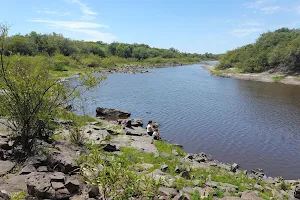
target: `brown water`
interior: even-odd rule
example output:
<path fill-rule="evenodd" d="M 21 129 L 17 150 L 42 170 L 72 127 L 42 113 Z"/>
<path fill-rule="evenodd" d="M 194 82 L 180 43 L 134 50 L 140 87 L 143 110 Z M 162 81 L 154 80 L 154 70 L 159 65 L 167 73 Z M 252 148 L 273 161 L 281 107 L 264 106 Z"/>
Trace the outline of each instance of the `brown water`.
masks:
<path fill-rule="evenodd" d="M 94 91 L 89 93 L 87 97 L 93 97 L 93 101 L 86 103 L 87 111 L 94 115 L 96 106 L 118 108 L 128 110 L 136 117 L 142 117 L 146 121 L 151 119 L 161 122 L 161 133 L 164 139 L 183 145 L 185 150 L 189 152 L 207 152 L 218 160 L 231 163 L 236 162 L 246 169 L 263 168 L 269 176 L 282 176 L 287 179 L 300 179 L 300 87 L 273 83 L 254 82 L 217 77 L 213 77 L 199 65 L 154 69 L 150 70 L 154 73 L 133 75 L 127 74 L 117 74 L 109 75 L 107 81 Z"/>

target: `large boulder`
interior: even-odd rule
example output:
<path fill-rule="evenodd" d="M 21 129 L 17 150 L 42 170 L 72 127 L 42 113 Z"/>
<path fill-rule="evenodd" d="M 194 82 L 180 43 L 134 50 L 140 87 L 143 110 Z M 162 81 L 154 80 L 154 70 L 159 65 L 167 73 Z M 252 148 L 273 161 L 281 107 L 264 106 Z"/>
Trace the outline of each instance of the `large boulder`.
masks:
<path fill-rule="evenodd" d="M 108 108 L 101 107 L 97 107 L 96 111 L 96 115 L 97 117 L 114 118 L 126 118 L 130 117 L 131 113 L 130 112 L 118 109 Z"/>
<path fill-rule="evenodd" d="M 10 171 L 15 167 L 16 163 L 9 161 L 0 161 L 0 176 L 4 175 Z"/>

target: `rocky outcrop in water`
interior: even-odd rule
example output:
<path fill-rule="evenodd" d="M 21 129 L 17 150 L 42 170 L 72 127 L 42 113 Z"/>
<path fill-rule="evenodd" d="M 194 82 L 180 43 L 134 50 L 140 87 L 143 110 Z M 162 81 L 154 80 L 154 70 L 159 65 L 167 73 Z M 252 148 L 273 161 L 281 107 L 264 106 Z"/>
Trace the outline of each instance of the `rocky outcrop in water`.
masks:
<path fill-rule="evenodd" d="M 131 113 L 130 112 L 118 109 L 108 108 L 101 107 L 97 107 L 96 111 L 96 115 L 97 117 L 114 118 L 126 118 L 130 117 Z"/>

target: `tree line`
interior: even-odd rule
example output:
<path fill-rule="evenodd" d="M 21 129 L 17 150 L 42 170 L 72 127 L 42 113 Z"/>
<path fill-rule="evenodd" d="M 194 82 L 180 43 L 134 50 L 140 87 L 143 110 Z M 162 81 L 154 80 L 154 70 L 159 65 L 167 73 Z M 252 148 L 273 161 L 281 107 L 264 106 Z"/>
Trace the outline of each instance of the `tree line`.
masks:
<path fill-rule="evenodd" d="M 157 48 L 153 48 L 148 45 L 144 44 L 131 44 L 115 42 L 108 44 L 101 41 L 93 42 L 89 42 L 76 40 L 72 40 L 68 38 L 66 38 L 61 34 L 54 33 L 50 34 L 41 34 L 34 32 L 24 35 L 19 34 L 11 36 L 7 39 L 7 43 L 5 49 L 8 51 L 5 53 L 10 53 L 30 56 L 43 55 L 53 56 L 59 54 L 66 56 L 72 56 L 80 54 L 91 55 L 95 55 L 100 57 L 105 58 L 113 56 L 123 58 L 132 58 L 138 60 L 142 60 L 150 58 L 154 58 L 159 57 L 167 59 L 172 58 L 187 58 L 210 59 L 217 59 L 217 55 L 209 53 L 202 54 L 181 52 L 174 48 L 167 49 Z"/>
<path fill-rule="evenodd" d="M 294 29 L 282 28 L 275 31 L 271 32 L 264 33 L 258 38 L 254 44 L 249 44 L 228 52 L 222 56 L 218 65 L 216 69 L 238 68 L 242 72 L 261 72 L 270 70 L 274 70 L 289 73 L 294 73 L 300 71 L 300 29 Z"/>

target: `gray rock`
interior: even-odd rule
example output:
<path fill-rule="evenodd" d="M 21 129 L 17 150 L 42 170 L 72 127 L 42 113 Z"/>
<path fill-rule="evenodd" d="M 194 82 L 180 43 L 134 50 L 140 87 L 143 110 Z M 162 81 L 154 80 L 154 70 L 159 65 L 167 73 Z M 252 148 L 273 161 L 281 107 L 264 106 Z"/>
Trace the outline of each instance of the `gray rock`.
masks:
<path fill-rule="evenodd" d="M 64 174 L 61 172 L 55 172 L 51 174 L 50 177 L 51 182 L 60 182 L 64 183 L 65 182 L 65 178 L 66 178 Z"/>
<path fill-rule="evenodd" d="M 139 166 L 146 170 L 147 170 L 153 167 L 153 164 L 143 163 L 144 164 L 140 164 Z"/>
<path fill-rule="evenodd" d="M 75 159 L 78 158 L 79 155 L 75 151 L 71 149 L 67 146 L 60 145 L 56 145 L 59 150 L 49 153 L 49 163 L 51 168 L 58 171 L 65 173 L 65 174 L 72 173 L 78 169 L 79 167 L 75 165 Z"/>
<path fill-rule="evenodd" d="M 54 190 L 62 189 L 65 188 L 64 184 L 61 182 L 51 182 L 51 185 Z"/>
<path fill-rule="evenodd" d="M 36 172 L 36 168 L 32 165 L 27 165 L 23 168 L 22 169 L 20 175 L 26 175 L 31 173 L 32 172 Z"/>
<path fill-rule="evenodd" d="M 98 198 L 96 197 L 100 194 L 99 187 L 95 185 L 90 185 L 89 187 L 89 191 L 88 192 L 89 198 Z"/>
<path fill-rule="evenodd" d="M 230 171 L 232 172 L 236 172 L 239 167 L 239 165 L 235 163 L 231 166 Z"/>
<path fill-rule="evenodd" d="M 77 179 L 70 177 L 72 178 L 68 178 L 65 184 L 65 186 L 71 194 L 75 194 L 79 192 L 80 190 L 80 183 Z"/>
<path fill-rule="evenodd" d="M 3 190 L 1 190 L 0 193 L 0 199 L 3 200 L 10 200 L 10 198 L 7 192 Z"/>
<path fill-rule="evenodd" d="M 55 195 L 56 199 L 69 199 L 70 198 L 70 194 L 68 190 L 65 188 L 61 188 L 63 189 L 59 189 L 55 191 Z"/>
<path fill-rule="evenodd" d="M 169 187 L 173 186 L 175 179 L 174 177 L 169 174 L 165 173 L 158 169 L 157 169 L 152 172 L 146 175 L 148 177 L 152 178 L 157 182 L 155 183 L 159 183 L 163 185 L 164 186 Z"/>
<path fill-rule="evenodd" d="M 164 172 L 168 170 L 169 168 L 169 166 L 165 164 L 163 164 L 160 169 L 161 169 L 162 172 Z"/>
<path fill-rule="evenodd" d="M 176 151 L 178 150 L 172 150 L 172 154 L 176 156 L 178 156 L 180 154 Z"/>
<path fill-rule="evenodd" d="M 30 174 L 26 181 L 28 192 L 28 194 L 39 198 L 42 199 L 55 199 L 55 190 L 53 189 L 51 184 L 49 175 L 43 172 L 34 172 Z"/>
<path fill-rule="evenodd" d="M 300 184 L 298 185 L 296 185 L 294 195 L 294 197 L 300 199 Z"/>
<path fill-rule="evenodd" d="M 0 161 L 0 176 L 4 175 L 10 171 L 15 167 L 16 163 L 9 161 Z"/>
<path fill-rule="evenodd" d="M 257 192 L 251 191 L 245 191 L 244 193 L 243 191 L 241 198 L 247 200 L 262 200 L 264 199 L 259 197 Z"/>
<path fill-rule="evenodd" d="M 158 191 L 159 195 L 171 198 L 175 197 L 178 193 L 178 191 L 172 188 L 160 187 L 159 187 Z"/>
<path fill-rule="evenodd" d="M 126 135 L 137 136 L 141 136 L 144 134 L 141 133 L 129 131 L 127 129 L 126 134 Z"/>
<path fill-rule="evenodd" d="M 102 117 L 113 118 L 113 117 L 120 118 L 126 118 L 130 117 L 131 113 L 130 112 L 118 109 L 107 108 L 101 107 L 97 107 L 96 111 L 96 115 L 97 117 L 101 117 L 102 115 Z"/>
<path fill-rule="evenodd" d="M 164 152 L 163 151 L 160 155 L 160 156 L 165 157 L 170 157 L 170 155 L 168 153 Z"/>
<path fill-rule="evenodd" d="M 142 127 L 143 125 L 143 119 L 139 118 L 134 118 L 136 119 L 131 119 L 131 125 L 134 127 Z"/>
<path fill-rule="evenodd" d="M 190 174 L 188 171 L 184 171 L 180 173 L 180 176 L 186 179 L 190 180 L 191 179 Z"/>
<path fill-rule="evenodd" d="M 48 172 L 47 166 L 42 166 L 38 167 L 37 171 L 40 172 Z"/>
<path fill-rule="evenodd" d="M 177 165 L 175 168 L 175 173 L 180 173 L 181 171 L 179 167 Z"/>
<path fill-rule="evenodd" d="M 25 161 L 25 165 L 32 165 L 36 168 L 38 168 L 40 166 L 46 166 L 47 164 L 47 156 L 45 155 L 38 155 L 40 156 L 36 155 L 38 156 L 30 157 Z"/>
<path fill-rule="evenodd" d="M 264 190 L 264 188 L 260 185 L 256 183 L 254 186 L 255 189 L 261 192 L 265 191 Z"/>

